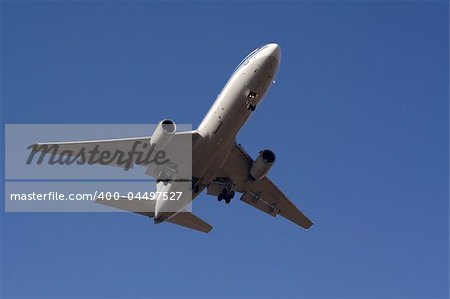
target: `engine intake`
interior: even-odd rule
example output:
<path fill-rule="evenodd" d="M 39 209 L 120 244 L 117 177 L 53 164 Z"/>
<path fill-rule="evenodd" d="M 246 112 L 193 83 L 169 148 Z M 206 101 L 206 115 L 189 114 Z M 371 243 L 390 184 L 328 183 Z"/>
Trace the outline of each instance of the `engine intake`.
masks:
<path fill-rule="evenodd" d="M 273 165 L 276 159 L 276 157 L 274 153 L 270 150 L 266 149 L 261 151 L 260 152 L 257 158 L 254 162 L 250 169 L 250 174 L 253 179 L 258 180 L 264 178 L 267 174 Z"/>
<path fill-rule="evenodd" d="M 172 139 L 176 132 L 176 126 L 175 122 L 169 119 L 165 119 L 160 122 L 154 132 L 151 138 L 150 143 L 152 146 L 155 145 L 155 148 L 159 150 L 164 149 L 167 145 Z"/>

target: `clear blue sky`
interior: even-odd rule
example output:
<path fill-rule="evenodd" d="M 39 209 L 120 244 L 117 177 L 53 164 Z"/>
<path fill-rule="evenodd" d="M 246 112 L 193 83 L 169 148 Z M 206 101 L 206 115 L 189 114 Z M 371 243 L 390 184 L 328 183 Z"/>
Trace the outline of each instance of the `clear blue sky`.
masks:
<path fill-rule="evenodd" d="M 211 234 L 205 235 L 167 224 L 154 226 L 150 220 L 133 214 L 27 213 L 1 213 L 1 296 L 7 298 L 184 297 L 419 298 L 448 298 L 449 233 L 448 174 L 448 80 L 448 5 L 447 1 L 317 2 L 164 2 L 6 1 L 1 3 L 1 123 L 154 123 L 166 117 L 197 126 L 235 67 L 248 52 L 268 42 L 276 41 L 282 46 L 282 62 L 276 84 L 237 138 L 253 156 L 262 148 L 272 148 L 279 157 L 270 176 L 316 222 L 311 230 L 305 231 L 282 218 L 272 218 L 236 200 L 229 206 L 203 194 L 194 204 L 195 212 L 215 226 Z"/>

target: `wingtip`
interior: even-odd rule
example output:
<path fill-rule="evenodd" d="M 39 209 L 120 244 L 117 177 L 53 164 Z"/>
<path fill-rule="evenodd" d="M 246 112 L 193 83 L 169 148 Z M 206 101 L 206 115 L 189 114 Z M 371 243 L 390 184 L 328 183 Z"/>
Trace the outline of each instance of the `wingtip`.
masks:
<path fill-rule="evenodd" d="M 305 230 L 309 230 L 313 225 L 314 223 L 311 221 L 310 221 L 304 226 Z"/>

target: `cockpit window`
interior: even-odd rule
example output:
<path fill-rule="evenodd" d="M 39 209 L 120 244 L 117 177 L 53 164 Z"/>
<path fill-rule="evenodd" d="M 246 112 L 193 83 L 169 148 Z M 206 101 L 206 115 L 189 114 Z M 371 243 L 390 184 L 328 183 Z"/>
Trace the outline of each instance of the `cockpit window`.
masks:
<path fill-rule="evenodd" d="M 233 74 L 249 59 L 261 49 L 259 48 L 257 48 L 254 50 L 243 59 L 235 69 L 233 72 Z"/>
<path fill-rule="evenodd" d="M 266 48 L 269 45 L 265 45 L 265 46 L 258 48 L 257 48 L 254 50 L 244 58 L 234 70 L 230 77 L 229 82 L 228 80 L 227 84 L 227 86 L 231 79 L 234 75 L 242 66 L 242 65 L 246 64 L 246 62 L 258 52 Z M 217 96 L 220 97 L 222 93 L 222 92 Z"/>

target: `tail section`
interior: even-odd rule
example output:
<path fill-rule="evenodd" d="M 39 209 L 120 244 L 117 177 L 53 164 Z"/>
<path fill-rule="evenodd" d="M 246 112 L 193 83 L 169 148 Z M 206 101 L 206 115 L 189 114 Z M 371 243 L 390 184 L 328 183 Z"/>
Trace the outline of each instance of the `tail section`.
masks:
<path fill-rule="evenodd" d="M 213 227 L 209 224 L 194 214 L 190 212 L 186 211 L 183 211 L 168 219 L 167 221 L 172 223 L 205 233 L 209 233 L 212 229 Z"/>
<path fill-rule="evenodd" d="M 132 212 L 152 218 L 156 218 L 155 217 L 156 200 L 130 200 L 128 197 L 122 196 L 118 199 L 111 199 L 109 200 L 103 197 L 98 197 L 95 202 L 101 204 L 111 207 L 127 211 Z M 173 216 L 163 220 L 158 222 L 158 220 L 164 217 L 159 217 L 155 219 L 155 223 L 164 222 L 169 222 L 195 230 L 202 232 L 207 233 L 211 231 L 213 227 L 209 224 L 201 219 L 197 216 L 190 212 L 184 210 L 178 213 Z"/>

